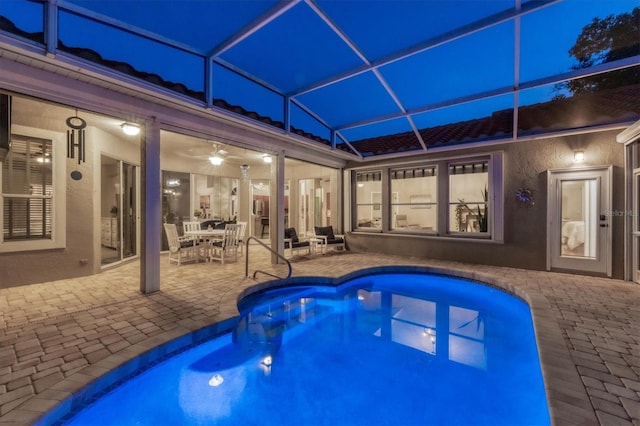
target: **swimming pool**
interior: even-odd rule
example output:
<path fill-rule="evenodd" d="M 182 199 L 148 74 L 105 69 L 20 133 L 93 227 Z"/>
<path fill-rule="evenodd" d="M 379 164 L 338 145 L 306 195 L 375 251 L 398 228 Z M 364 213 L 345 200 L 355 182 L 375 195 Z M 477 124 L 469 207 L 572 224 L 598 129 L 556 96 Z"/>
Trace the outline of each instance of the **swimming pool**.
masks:
<path fill-rule="evenodd" d="M 64 423 L 72 425 L 101 424 L 244 424 L 276 425 L 357 424 L 482 424 L 487 425 L 550 424 L 549 415 L 529 308 L 525 302 L 498 289 L 455 278 L 430 275 L 395 273 L 359 277 L 337 287 L 307 286 L 274 289 L 249 296 L 239 305 L 242 315 L 234 332 L 207 342 L 170 358 L 136 376 L 84 408 Z"/>

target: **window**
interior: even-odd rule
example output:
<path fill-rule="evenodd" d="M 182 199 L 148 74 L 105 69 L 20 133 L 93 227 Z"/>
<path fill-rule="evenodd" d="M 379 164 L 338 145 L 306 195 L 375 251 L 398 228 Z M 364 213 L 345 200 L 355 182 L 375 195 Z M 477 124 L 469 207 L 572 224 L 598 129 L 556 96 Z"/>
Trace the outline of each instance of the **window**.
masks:
<path fill-rule="evenodd" d="M 448 238 L 465 238 L 503 242 L 503 187 L 502 152 L 492 152 L 481 156 L 436 160 L 426 164 L 415 163 L 398 166 L 380 167 L 375 170 L 360 170 L 352 172 L 352 193 L 356 195 L 352 201 L 352 229 L 364 232 L 368 231 L 416 234 L 426 236 Z"/>
<path fill-rule="evenodd" d="M 50 140 L 12 136 L 11 147 L 2 167 L 3 225 L 3 241 L 28 240 L 52 240 L 53 193 L 53 165 L 52 144 Z"/>
<path fill-rule="evenodd" d="M 392 169 L 390 173 L 391 191 L 391 228 L 395 230 L 408 230 L 414 232 L 435 231 L 437 227 L 437 166 L 425 166 L 400 169 Z"/>
<path fill-rule="evenodd" d="M 371 228 L 380 229 L 382 225 L 382 175 L 381 171 L 368 171 L 366 172 L 356 172 L 355 175 L 356 186 L 355 191 L 356 197 L 355 201 L 356 209 L 356 226 L 359 228 Z"/>
<path fill-rule="evenodd" d="M 449 223 L 448 232 L 453 233 L 473 232 L 478 233 L 489 233 L 489 164 L 488 160 L 484 160 L 450 164 L 448 169 L 449 175 Z"/>

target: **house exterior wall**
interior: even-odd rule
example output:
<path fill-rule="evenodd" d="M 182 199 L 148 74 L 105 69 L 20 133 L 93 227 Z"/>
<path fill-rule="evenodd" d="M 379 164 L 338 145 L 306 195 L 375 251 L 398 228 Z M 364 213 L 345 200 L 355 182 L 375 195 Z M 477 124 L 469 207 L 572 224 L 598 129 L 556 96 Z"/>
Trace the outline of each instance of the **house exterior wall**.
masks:
<path fill-rule="evenodd" d="M 575 168 L 590 166 L 613 166 L 612 197 L 613 201 L 612 210 L 622 211 L 624 207 L 624 145 L 615 142 L 618 130 L 549 138 L 465 149 L 464 155 L 502 151 L 504 155 L 504 243 L 483 240 L 461 239 L 361 232 L 350 232 L 347 237 L 348 249 L 359 252 L 374 252 L 502 266 L 539 270 L 546 270 L 547 230 L 547 170 Z M 623 218 L 612 215 L 609 222 L 612 227 L 612 269 L 614 278 L 623 278 L 623 254 L 624 227 Z M 516 201 L 515 192 L 522 187 L 533 189 L 536 201 L 533 207 L 525 207 Z M 450 157 L 462 153 L 451 151 L 410 158 L 412 162 L 422 159 L 428 161 Z M 578 166 L 573 161 L 574 150 L 584 150 L 586 160 Z M 380 161 L 371 163 L 372 167 L 392 163 Z M 346 168 L 362 166 L 361 164 L 349 164 Z M 392 164 L 398 164 L 397 158 Z"/>

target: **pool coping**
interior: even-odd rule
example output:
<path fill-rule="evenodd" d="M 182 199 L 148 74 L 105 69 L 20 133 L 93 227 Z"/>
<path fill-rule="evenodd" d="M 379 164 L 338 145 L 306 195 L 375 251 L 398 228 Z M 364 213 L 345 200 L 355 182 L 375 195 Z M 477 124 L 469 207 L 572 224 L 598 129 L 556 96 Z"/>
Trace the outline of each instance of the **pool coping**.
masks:
<path fill-rule="evenodd" d="M 500 278 L 483 273 L 443 267 L 417 266 L 402 266 L 396 265 L 367 268 L 333 278 L 308 276 L 295 277 L 284 280 L 272 280 L 254 285 L 242 291 L 236 298 L 237 307 L 245 297 L 273 288 L 281 288 L 308 284 L 336 287 L 353 279 L 374 274 L 403 273 L 426 273 L 466 279 L 502 290 L 525 301 L 530 307 L 551 422 L 555 425 L 564 424 L 598 425 L 596 414 L 564 340 L 561 329 L 545 296 L 531 292 L 507 282 L 508 277 Z M 130 347 L 106 358 L 61 381 L 35 397 L 44 403 L 40 406 L 49 408 L 31 423 L 35 425 L 47 425 L 57 423 L 100 395 L 170 356 L 228 332 L 237 324 L 239 316 L 232 316 L 197 329 L 178 328 Z"/>

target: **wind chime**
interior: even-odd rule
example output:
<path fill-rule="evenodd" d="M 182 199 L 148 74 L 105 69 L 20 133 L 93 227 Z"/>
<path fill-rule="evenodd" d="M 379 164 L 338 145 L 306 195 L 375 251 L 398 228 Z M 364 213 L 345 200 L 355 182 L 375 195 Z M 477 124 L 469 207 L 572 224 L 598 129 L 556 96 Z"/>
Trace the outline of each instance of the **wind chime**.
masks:
<path fill-rule="evenodd" d="M 69 128 L 67 131 L 67 158 L 73 159 L 77 157 L 77 162 L 78 166 L 81 162 L 85 162 L 85 155 L 86 151 L 85 144 L 85 129 L 87 125 L 86 121 L 79 117 L 76 109 L 76 115 L 66 119 L 66 123 Z M 79 180 L 82 178 L 82 173 L 76 169 L 71 174 L 72 179 Z M 76 148 L 77 150 L 77 156 L 76 153 Z"/>

